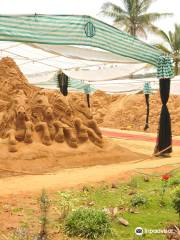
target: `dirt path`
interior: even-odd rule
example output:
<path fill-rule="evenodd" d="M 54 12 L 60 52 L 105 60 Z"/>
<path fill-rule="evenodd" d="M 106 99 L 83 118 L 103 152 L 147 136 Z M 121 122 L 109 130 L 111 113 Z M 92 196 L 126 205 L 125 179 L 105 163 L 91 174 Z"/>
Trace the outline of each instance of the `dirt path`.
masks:
<path fill-rule="evenodd" d="M 154 143 L 145 141 L 139 141 L 120 139 L 115 139 L 115 141 L 122 146 L 128 148 L 133 151 L 140 153 L 147 154 L 148 156 L 146 160 L 140 159 L 138 161 L 130 162 L 126 162 L 114 164 L 79 168 L 68 169 L 64 169 L 56 172 L 43 175 L 34 175 L 14 176 L 0 179 L 0 195 L 24 193 L 27 192 L 37 192 L 43 188 L 53 190 L 79 186 L 80 185 L 91 184 L 103 181 L 106 181 L 118 179 L 124 176 L 128 172 L 141 172 L 149 170 L 150 172 L 154 172 L 158 168 L 164 169 L 166 170 L 168 166 L 171 168 L 177 168 L 180 164 L 180 151 L 179 147 L 174 147 L 174 152 L 171 158 L 152 158 L 152 154 L 154 146 Z"/>
<path fill-rule="evenodd" d="M 173 154 L 171 158 L 151 158 L 151 154 L 154 146 L 154 144 L 150 142 L 123 140 L 114 140 L 121 145 L 128 147 L 132 150 L 136 150 L 136 152 L 142 152 L 149 155 L 149 159 L 144 160 L 140 160 L 132 162 L 125 162 L 118 164 L 103 165 L 81 168 L 66 169 L 52 173 L 44 175 L 31 176 L 33 175 L 23 176 L 9 177 L 0 179 L 0 195 L 3 195 L 16 193 L 35 192 L 39 191 L 43 188 L 54 190 L 72 187 L 76 187 L 80 185 L 89 184 L 105 181 L 118 179 L 124 176 L 128 172 L 142 172 L 148 170 L 153 173 L 157 168 L 167 169 L 167 165 L 171 168 L 177 168 L 180 164 L 180 152 L 179 148 L 175 148 Z"/>
<path fill-rule="evenodd" d="M 43 188 L 50 189 L 59 189 L 78 186 L 79 185 L 99 182 L 104 181 L 110 179 L 114 179 L 119 178 L 121 174 L 130 171 L 134 171 L 138 170 L 142 172 L 143 169 L 156 168 L 170 164 L 176 166 L 180 161 L 176 158 L 170 159 L 156 159 L 145 161 L 146 162 L 131 163 L 125 164 L 127 163 L 116 164 L 104 166 L 96 166 L 85 168 L 71 169 L 67 169 L 54 173 L 51 175 L 27 176 L 22 176 L 5 178 L 0 180 L 0 195 L 27 192 L 38 191 Z"/>
<path fill-rule="evenodd" d="M 143 141 L 152 142 L 156 143 L 156 138 L 157 138 L 156 134 L 150 133 L 139 132 L 131 131 L 122 130 L 106 128 L 101 128 L 103 134 L 108 137 L 120 139 L 135 140 Z M 180 146 L 180 138 L 176 136 L 173 136 L 173 145 L 176 146 Z"/>

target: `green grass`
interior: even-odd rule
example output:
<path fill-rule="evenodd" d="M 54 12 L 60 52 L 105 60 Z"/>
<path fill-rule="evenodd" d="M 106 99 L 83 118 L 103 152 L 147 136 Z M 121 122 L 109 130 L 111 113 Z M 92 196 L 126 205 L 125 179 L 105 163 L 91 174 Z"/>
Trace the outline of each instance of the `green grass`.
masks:
<path fill-rule="evenodd" d="M 180 179 L 180 174 L 178 171 L 174 171 L 170 180 L 169 181 L 169 185 L 164 196 L 165 206 L 161 207 L 160 205 L 162 188 L 161 176 L 150 175 L 150 182 L 145 182 L 142 175 L 134 177 L 127 183 L 119 183 L 116 188 L 111 188 L 111 186 L 103 185 L 96 187 L 85 187 L 84 190 L 76 190 L 66 191 L 62 194 L 58 193 L 48 196 L 51 200 L 51 213 L 49 216 L 49 228 L 51 232 L 55 231 L 60 233 L 60 238 L 56 239 L 78 239 L 74 237 L 68 238 L 63 231 L 67 216 L 63 219 L 59 220 L 60 212 L 64 207 L 69 206 L 69 212 L 83 206 L 87 206 L 93 203 L 90 207 L 94 209 L 101 210 L 105 208 L 118 207 L 119 209 L 117 216 L 112 219 L 112 232 L 113 233 L 102 239 L 115 240 L 134 240 L 138 239 L 157 240 L 161 240 L 166 239 L 164 235 L 160 234 L 148 234 L 142 237 L 136 236 L 134 232 L 136 227 L 141 227 L 144 229 L 163 229 L 170 223 L 178 223 L 178 215 L 173 208 L 172 202 L 173 194 L 179 183 L 176 179 Z M 146 203 L 133 208 L 131 199 L 137 196 L 143 196 L 147 201 Z M 123 217 L 129 222 L 129 226 L 126 227 L 118 223 L 118 217 Z M 21 210 L 22 209 L 14 209 L 14 212 Z M 132 208 L 136 213 L 131 213 Z M 171 183 L 175 180 L 175 184 Z M 28 213 L 27 209 L 25 212 Z"/>
<path fill-rule="evenodd" d="M 134 237 L 134 231 L 136 227 L 140 227 L 148 229 L 162 229 L 170 222 L 177 222 L 178 218 L 175 212 L 172 207 L 171 199 L 171 194 L 173 190 L 172 185 L 166 192 L 164 200 L 165 200 L 166 206 L 162 207 L 160 205 L 160 201 L 161 185 L 162 183 L 160 179 L 151 178 L 151 182 L 144 182 L 142 177 L 136 177 L 137 184 L 136 188 L 131 187 L 131 183 L 130 185 L 124 184 L 119 185 L 118 189 L 106 189 L 100 188 L 90 191 L 87 195 L 88 199 L 95 202 L 95 207 L 99 208 L 108 207 L 118 207 L 131 208 L 131 198 L 135 196 L 127 194 L 133 189 L 137 191 L 138 194 L 141 194 L 148 199 L 148 204 L 141 206 L 137 208 L 138 214 L 130 213 L 126 210 L 118 214 L 130 222 L 128 227 L 124 227 L 113 221 L 113 229 L 117 236 L 117 239 L 128 240 L 132 240 Z M 149 235 L 144 239 L 154 239 L 152 240 L 164 239 L 162 235 L 155 235 Z M 116 239 L 115 237 L 110 239 Z M 136 239 L 140 239 L 139 237 Z"/>

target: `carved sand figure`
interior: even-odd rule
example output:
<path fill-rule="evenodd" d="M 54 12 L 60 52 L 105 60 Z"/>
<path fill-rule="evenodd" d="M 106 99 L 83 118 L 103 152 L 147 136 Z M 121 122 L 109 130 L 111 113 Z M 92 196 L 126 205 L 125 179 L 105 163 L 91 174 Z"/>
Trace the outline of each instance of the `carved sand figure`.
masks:
<path fill-rule="evenodd" d="M 74 126 L 74 115 L 70 106 L 69 107 L 69 103 L 63 99 L 64 97 L 60 94 L 56 92 L 47 93 L 46 91 L 46 93 L 48 96 L 49 101 L 53 107 L 54 124 L 59 130 L 57 129 L 59 132 L 60 128 L 61 128 L 63 132 L 66 142 L 72 147 L 76 147 L 78 146 L 77 142 L 76 133 Z"/>
<path fill-rule="evenodd" d="M 87 107 L 85 103 L 82 99 L 78 99 L 77 95 L 69 98 L 69 102 L 72 108 L 75 115 L 74 123 L 77 133 L 78 138 L 82 143 L 82 141 L 86 141 L 88 138 L 97 145 L 100 146 L 102 146 L 102 135 L 100 130 L 97 125 L 97 124 L 93 119 L 90 109 L 88 108 Z"/>
<path fill-rule="evenodd" d="M 53 111 L 54 109 L 53 105 L 50 104 L 46 92 L 41 90 L 35 94 L 32 99 L 32 110 L 33 122 L 36 122 L 35 129 L 41 133 L 41 135 L 42 143 L 46 145 L 51 145 L 53 140 L 57 141 L 58 142 L 62 142 L 65 140 L 72 147 L 77 147 L 77 143 L 75 135 L 73 134 L 72 127 L 64 125 L 59 119 L 56 119 Z"/>
<path fill-rule="evenodd" d="M 24 141 L 24 143 L 32 143 L 34 134 L 39 136 L 42 143 L 46 145 L 51 145 L 54 141 L 59 143 L 66 142 L 71 147 L 78 147 L 78 144 L 83 143 L 88 140 L 89 140 L 101 148 L 103 143 L 101 132 L 93 118 L 91 113 L 85 102 L 82 99 L 70 97 L 65 97 L 57 91 L 49 91 L 30 85 L 25 77 L 15 63 L 11 58 L 3 58 L 0 62 L 0 137 L 8 139 L 9 152 L 13 152 L 17 151 L 17 141 Z"/>
<path fill-rule="evenodd" d="M 9 151 L 12 152 L 16 152 L 17 150 L 17 141 L 23 141 L 26 143 L 32 143 L 33 124 L 30 120 L 30 110 L 27 97 L 22 90 L 18 90 L 10 94 L 10 96 L 9 101 L 2 103 L 1 101 L 1 110 L 3 107 L 5 111 L 3 113 L 0 123 L 0 136 L 3 138 L 8 138 L 8 143 Z"/>
<path fill-rule="evenodd" d="M 50 114 L 51 116 L 51 108 L 49 104 L 48 99 L 43 92 L 39 92 L 35 93 L 32 99 L 31 107 L 32 109 L 32 117 L 33 121 L 35 124 L 35 130 L 39 132 L 40 132 L 41 140 L 43 144 L 47 145 L 51 145 L 55 135 L 55 128 L 51 123 Z M 48 119 L 48 123 L 47 121 Z"/>

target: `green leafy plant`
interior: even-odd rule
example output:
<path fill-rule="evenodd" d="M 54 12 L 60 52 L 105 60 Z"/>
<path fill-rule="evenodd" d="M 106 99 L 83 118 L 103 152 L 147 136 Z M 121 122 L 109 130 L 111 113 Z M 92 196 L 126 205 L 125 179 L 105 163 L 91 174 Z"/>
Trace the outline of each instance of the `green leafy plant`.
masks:
<path fill-rule="evenodd" d="M 155 44 L 155 47 L 158 48 L 166 54 L 170 55 L 173 59 L 174 65 L 175 75 L 178 75 L 179 73 L 180 54 L 180 24 L 175 24 L 174 27 L 174 31 L 169 31 L 168 33 L 161 30 L 156 31 L 156 33 L 160 36 L 163 41 L 157 44 Z"/>
<path fill-rule="evenodd" d="M 147 198 L 141 195 L 134 195 L 136 196 L 132 197 L 131 201 L 131 205 L 134 207 L 137 207 L 138 206 L 147 204 L 148 202 Z"/>
<path fill-rule="evenodd" d="M 123 29 L 129 33 L 134 36 L 138 36 L 136 35 L 147 37 L 147 32 L 151 32 L 156 33 L 157 29 L 158 29 L 155 25 L 154 23 L 158 20 L 164 18 L 162 17 L 172 16 L 172 14 L 168 13 L 150 12 L 149 14 L 149 9 L 154 1 L 150 0 L 122 0 L 118 1 L 119 5 L 117 5 L 108 1 L 104 3 L 102 7 L 102 11 L 103 15 L 112 18 L 115 26 L 120 28 Z"/>
<path fill-rule="evenodd" d="M 173 206 L 177 213 L 178 213 L 179 217 L 179 223 L 180 221 L 180 186 L 175 192 L 173 199 Z"/>
<path fill-rule="evenodd" d="M 17 229 L 16 230 L 13 234 L 11 238 L 13 240 L 30 240 L 30 235 L 28 229 L 23 227 L 21 227 Z"/>
<path fill-rule="evenodd" d="M 77 201 L 78 200 L 74 197 L 72 195 L 70 192 L 59 192 L 57 193 L 59 198 L 58 204 L 58 208 L 60 212 L 60 219 L 63 220 L 67 217 L 70 211 L 74 208 Z"/>
<path fill-rule="evenodd" d="M 164 199 L 165 195 L 166 192 L 169 184 L 169 180 L 171 176 L 168 174 L 164 174 L 164 176 L 163 174 L 161 178 L 162 182 L 162 188 L 161 197 L 160 204 L 161 206 L 165 206 L 166 204 Z"/>
<path fill-rule="evenodd" d="M 43 190 L 39 199 L 41 215 L 40 218 L 41 229 L 37 239 L 40 240 L 46 240 L 47 238 L 47 227 L 48 219 L 47 215 L 50 203 L 48 197 L 48 195 L 46 194 L 45 190 Z"/>
<path fill-rule="evenodd" d="M 65 232 L 70 236 L 74 236 L 83 237 L 91 239 L 96 239 L 101 236 L 105 236 L 107 234 L 111 232 L 111 223 L 109 218 L 106 213 L 103 212 L 103 211 L 90 208 L 79 208 L 71 213 L 68 217 L 65 223 Z"/>
<path fill-rule="evenodd" d="M 176 186 L 180 185 L 180 179 L 178 178 L 173 178 L 175 179 L 171 179 L 170 184 L 170 186 Z"/>

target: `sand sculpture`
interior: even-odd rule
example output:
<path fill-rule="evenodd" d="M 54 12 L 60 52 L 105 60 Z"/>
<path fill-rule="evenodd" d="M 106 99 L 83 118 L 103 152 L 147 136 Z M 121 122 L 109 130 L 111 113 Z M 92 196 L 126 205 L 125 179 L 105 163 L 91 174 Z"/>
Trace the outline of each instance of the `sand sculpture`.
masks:
<path fill-rule="evenodd" d="M 23 142 L 26 144 L 30 144 L 34 141 L 39 141 L 46 145 L 50 145 L 54 142 L 62 143 L 65 142 L 71 147 L 76 148 L 81 144 L 89 140 L 99 147 L 102 147 L 103 143 L 101 132 L 93 118 L 91 113 L 87 105 L 82 96 L 70 94 L 70 96 L 65 97 L 57 91 L 49 91 L 30 85 L 12 58 L 5 57 L 0 62 L 0 138 L 8 138 L 8 147 L 10 152 L 16 152 L 18 149 L 18 142 Z"/>
<path fill-rule="evenodd" d="M 146 110 L 145 99 L 144 94 L 137 94 L 127 95 L 121 94 L 111 95 L 101 91 L 96 91 L 91 98 L 91 108 L 93 115 L 93 117 L 97 122 L 99 126 L 104 127 L 115 128 L 124 130 L 137 131 L 144 131 L 144 127 L 146 118 Z M 159 114 L 161 110 L 161 106 L 162 106 L 160 98 L 158 91 L 150 96 L 150 106 L 149 125 L 149 129 L 145 132 L 150 132 L 157 133 L 158 126 L 159 122 Z M 171 116 L 172 124 L 172 129 L 173 135 L 180 135 L 180 95 L 170 95 L 168 103 L 168 108 Z"/>

